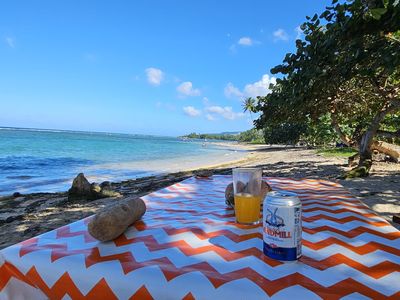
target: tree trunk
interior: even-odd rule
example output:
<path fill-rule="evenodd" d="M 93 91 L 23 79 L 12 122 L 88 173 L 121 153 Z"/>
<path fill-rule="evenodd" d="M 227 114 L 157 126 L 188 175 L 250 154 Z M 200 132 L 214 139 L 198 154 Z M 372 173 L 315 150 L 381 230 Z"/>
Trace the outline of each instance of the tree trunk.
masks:
<path fill-rule="evenodd" d="M 387 155 L 391 157 L 395 162 L 399 162 L 400 158 L 400 146 L 395 145 L 382 141 L 376 141 L 372 144 L 371 148 Z"/>
<path fill-rule="evenodd" d="M 362 164 L 362 161 L 365 160 L 371 160 L 372 158 L 372 151 L 371 147 L 376 130 L 375 132 L 373 129 L 369 129 L 369 130 L 365 132 L 362 136 L 359 146 L 360 162 L 359 164 Z"/>
<path fill-rule="evenodd" d="M 373 140 L 380 126 L 380 122 L 384 119 L 386 115 L 392 112 L 396 111 L 400 109 L 400 101 L 395 100 L 392 102 L 387 102 L 384 106 L 375 116 L 370 125 L 368 129 L 362 136 L 359 146 L 359 150 L 360 158 L 358 166 L 350 171 L 344 176 L 345 178 L 364 177 L 368 176 L 372 165 L 372 153 L 373 149 L 372 146 L 374 141 Z"/>
<path fill-rule="evenodd" d="M 372 121 L 367 131 L 362 136 L 359 148 L 360 158 L 359 166 L 362 166 L 365 160 L 372 160 L 372 149 L 373 139 L 377 133 L 381 122 L 387 114 L 391 113 L 391 112 L 399 110 L 400 106 L 400 102 L 396 101 L 394 102 L 390 102 L 386 105 L 377 114 Z"/>

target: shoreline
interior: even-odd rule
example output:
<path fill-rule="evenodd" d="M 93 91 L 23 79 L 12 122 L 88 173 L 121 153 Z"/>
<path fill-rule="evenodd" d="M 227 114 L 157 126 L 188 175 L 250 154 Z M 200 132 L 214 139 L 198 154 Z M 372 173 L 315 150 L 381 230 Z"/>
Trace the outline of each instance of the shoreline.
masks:
<path fill-rule="evenodd" d="M 40 193 L 44 192 L 49 193 L 55 193 L 67 190 L 71 186 L 73 178 L 79 173 L 84 173 L 87 178 L 92 182 L 100 183 L 104 181 L 112 181 L 116 182 L 131 179 L 197 169 L 205 167 L 213 167 L 222 164 L 232 164 L 246 158 L 251 148 L 243 144 L 228 142 L 219 142 L 207 142 L 203 149 L 200 145 L 194 147 L 199 149 L 194 153 L 184 153 L 163 159 L 161 155 L 155 159 L 130 157 L 130 160 L 114 161 L 111 159 L 107 162 L 99 162 L 78 167 L 66 168 L 67 172 L 63 174 L 62 170 L 54 171 L 54 167 L 50 172 L 43 170 L 39 170 L 39 174 L 30 172 L 28 169 L 21 173 L 11 175 L 3 174 L 2 183 L 0 186 L 0 198 L 11 195 L 17 192 L 23 194 Z"/>
<path fill-rule="evenodd" d="M 111 183 L 111 188 L 124 196 L 133 195 L 139 197 L 185 179 L 193 175 L 194 171 L 201 169 L 212 169 L 215 174 L 231 174 L 232 167 L 263 167 L 263 175 L 272 177 L 277 176 L 299 178 L 314 178 L 338 181 L 355 196 L 384 218 L 389 221 L 394 213 L 400 213 L 400 164 L 375 163 L 373 167 L 373 173 L 370 177 L 344 181 L 336 179 L 339 174 L 347 169 L 345 158 L 330 157 L 324 157 L 311 150 L 300 147 L 274 147 L 263 145 L 238 145 L 238 147 L 246 147 L 248 152 L 244 158 L 215 165 L 204 165 L 199 168 L 166 173 L 115 182 Z M 0 245 L 0 249 L 83 218 L 93 214 L 101 208 L 113 204 L 119 198 L 106 198 L 95 200 L 68 201 L 67 192 L 58 192 L 56 193 L 36 193 L 24 194 L 17 197 L 11 196 L 0 196 Z M 400 229 L 400 224 L 391 224 Z"/>
<path fill-rule="evenodd" d="M 40 193 L 44 192 L 49 193 L 55 193 L 67 190 L 70 186 L 74 177 L 81 172 L 92 182 L 115 181 L 115 182 L 137 178 L 160 175 L 177 172 L 193 170 L 206 167 L 216 167 L 220 165 L 232 164 L 247 159 L 250 150 L 255 147 L 230 142 L 219 141 L 215 142 L 207 142 L 204 148 L 200 145 L 197 153 L 185 153 L 179 156 L 163 158 L 160 156 L 156 159 L 146 159 L 128 160 L 103 162 L 73 168 L 65 173 L 50 173 L 39 171 L 45 174 L 30 173 L 28 169 L 26 173 L 21 173 L 14 176 L 6 176 L 0 187 L 0 198 L 14 194 L 16 192 L 23 194 Z"/>

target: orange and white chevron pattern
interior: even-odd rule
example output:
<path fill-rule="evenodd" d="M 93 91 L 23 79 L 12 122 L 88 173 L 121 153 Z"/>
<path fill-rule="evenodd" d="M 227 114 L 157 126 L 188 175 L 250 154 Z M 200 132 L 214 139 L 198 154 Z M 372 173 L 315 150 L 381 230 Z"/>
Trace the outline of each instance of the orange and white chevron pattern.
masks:
<path fill-rule="evenodd" d="M 99 243 L 88 234 L 87 225 L 90 217 L 33 238 L 0 251 L 0 299 L 224 299 L 265 299 L 271 297 L 278 299 L 358 299 L 372 298 L 377 299 L 400 299 L 400 232 L 375 214 L 337 183 L 312 179 L 300 180 L 284 178 L 266 178 L 275 190 L 283 189 L 296 192 L 303 202 L 303 256 L 298 262 L 284 263 L 270 259 L 262 254 L 262 237 L 260 227 L 239 225 L 234 222 L 234 211 L 225 205 L 224 196 L 225 187 L 231 180 L 231 176 L 215 176 L 211 179 L 189 179 L 143 197 L 148 209 L 142 220 L 131 226 L 125 234 L 111 242 Z"/>

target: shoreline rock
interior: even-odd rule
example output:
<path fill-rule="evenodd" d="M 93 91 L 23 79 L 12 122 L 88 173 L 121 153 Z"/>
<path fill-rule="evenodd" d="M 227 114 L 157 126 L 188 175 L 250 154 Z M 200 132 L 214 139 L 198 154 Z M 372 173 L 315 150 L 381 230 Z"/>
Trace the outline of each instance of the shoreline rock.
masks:
<path fill-rule="evenodd" d="M 95 200 L 103 198 L 115 197 L 119 197 L 123 196 L 120 193 L 116 192 L 111 189 L 111 184 L 104 184 L 103 187 L 95 182 L 91 183 L 87 180 L 83 173 L 79 173 L 74 179 L 71 187 L 68 191 L 68 201 L 87 200 Z"/>

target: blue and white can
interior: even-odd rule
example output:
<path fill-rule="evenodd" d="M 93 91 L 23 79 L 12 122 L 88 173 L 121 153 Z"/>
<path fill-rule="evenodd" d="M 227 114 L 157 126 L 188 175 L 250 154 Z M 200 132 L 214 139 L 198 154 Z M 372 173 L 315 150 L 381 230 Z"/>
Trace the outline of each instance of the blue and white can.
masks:
<path fill-rule="evenodd" d="M 268 193 L 263 202 L 263 251 L 265 255 L 276 260 L 289 261 L 294 261 L 301 257 L 302 239 L 302 225 L 301 221 L 302 215 L 302 208 L 300 200 L 295 193 L 283 191 L 273 191 Z"/>

